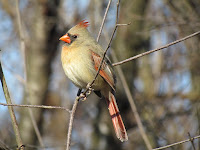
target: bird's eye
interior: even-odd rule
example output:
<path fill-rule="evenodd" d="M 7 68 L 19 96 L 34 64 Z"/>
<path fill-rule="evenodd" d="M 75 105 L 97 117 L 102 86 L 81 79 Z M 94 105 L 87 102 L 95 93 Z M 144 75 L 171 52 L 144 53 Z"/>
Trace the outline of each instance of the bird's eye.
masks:
<path fill-rule="evenodd" d="M 73 38 L 77 38 L 77 35 L 73 35 Z"/>

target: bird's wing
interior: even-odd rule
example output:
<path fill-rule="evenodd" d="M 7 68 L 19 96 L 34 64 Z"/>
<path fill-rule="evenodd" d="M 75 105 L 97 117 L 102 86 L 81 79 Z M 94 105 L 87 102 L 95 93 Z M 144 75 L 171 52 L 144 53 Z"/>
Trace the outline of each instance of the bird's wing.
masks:
<path fill-rule="evenodd" d="M 111 66 L 111 65 L 108 59 L 105 57 L 100 71 L 99 73 L 104 79 L 111 87 L 115 92 L 115 78 L 112 72 L 113 72 Z M 96 54 L 95 52 L 91 51 L 92 53 L 92 58 L 94 62 L 94 66 L 96 71 L 98 71 L 98 69 L 101 63 L 102 59 L 100 56 L 101 55 Z"/>

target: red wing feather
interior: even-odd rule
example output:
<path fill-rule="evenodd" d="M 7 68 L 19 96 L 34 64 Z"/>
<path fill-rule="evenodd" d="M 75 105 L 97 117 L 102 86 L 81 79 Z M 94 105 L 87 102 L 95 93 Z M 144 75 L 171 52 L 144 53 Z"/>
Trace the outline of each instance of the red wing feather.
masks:
<path fill-rule="evenodd" d="M 102 65 L 101 69 L 99 73 L 112 88 L 114 90 L 115 88 L 114 87 L 115 85 L 112 73 L 107 63 L 104 61 Z M 92 51 L 92 57 L 94 61 L 94 66 L 96 71 L 98 71 L 98 68 L 101 62 L 102 58 L 97 54 Z"/>

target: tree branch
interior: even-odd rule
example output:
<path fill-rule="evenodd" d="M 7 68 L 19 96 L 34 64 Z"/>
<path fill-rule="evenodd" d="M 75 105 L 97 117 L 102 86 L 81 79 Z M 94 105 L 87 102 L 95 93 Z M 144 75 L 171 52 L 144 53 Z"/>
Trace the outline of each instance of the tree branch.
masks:
<path fill-rule="evenodd" d="M 70 150 L 71 138 L 73 123 L 74 117 L 77 106 L 80 98 L 80 96 L 76 98 L 73 105 L 70 118 L 68 130 L 67 141 L 67 145 L 66 150 Z"/>
<path fill-rule="evenodd" d="M 8 107 L 8 108 L 10 115 L 12 123 L 13 128 L 15 135 L 18 147 L 18 148 L 23 150 L 24 149 L 22 141 L 19 130 L 16 118 L 13 107 Z M 4 74 L 3 73 L 2 67 L 1 64 L 1 60 L 0 63 L 0 78 L 3 89 L 7 104 L 12 104 L 12 103 L 9 92 L 7 86 Z"/>
<path fill-rule="evenodd" d="M 21 105 L 15 104 L 10 104 L 0 103 L 0 105 L 5 106 L 21 107 L 33 108 L 37 108 L 50 109 L 58 109 L 65 110 L 70 113 L 72 112 L 68 109 L 64 107 L 58 106 L 53 106 L 39 105 L 23 105 L 19 104 Z"/>
<path fill-rule="evenodd" d="M 25 76 L 24 77 L 26 81 L 26 59 L 25 44 L 24 31 L 22 27 L 22 23 L 21 18 L 19 7 L 19 0 L 16 0 L 16 8 L 17 18 L 17 22 L 19 30 L 20 41 L 20 45 L 24 59 L 24 68 Z"/>
<path fill-rule="evenodd" d="M 175 146 L 176 145 L 182 144 L 188 142 L 192 141 L 196 139 L 200 138 L 200 135 L 196 136 L 192 138 L 178 142 L 168 145 L 161 147 L 153 149 L 154 150 L 159 150 L 164 149 Z"/>
<path fill-rule="evenodd" d="M 170 43 L 159 48 L 154 49 L 143 53 L 137 55 L 124 60 L 116 63 L 111 64 L 114 66 L 115 66 L 123 64 L 133 60 L 144 56 L 157 51 L 167 48 L 170 46 L 174 45 L 181 42 L 193 37 L 198 35 L 199 33 L 200 35 L 200 31 L 198 31 L 185 37 Z"/>
<path fill-rule="evenodd" d="M 112 0 L 109 0 L 105 13 L 103 18 L 102 23 L 100 27 L 100 28 L 96 41 L 98 42 L 101 34 L 102 32 L 103 27 L 105 23 L 105 20 L 107 16 L 109 8 L 110 8 L 110 3 L 111 5 Z"/>
<path fill-rule="evenodd" d="M 191 140 L 190 141 L 192 145 L 193 149 L 194 150 L 196 150 L 194 143 L 194 140 L 191 136 L 189 132 L 188 131 L 188 135 Z"/>

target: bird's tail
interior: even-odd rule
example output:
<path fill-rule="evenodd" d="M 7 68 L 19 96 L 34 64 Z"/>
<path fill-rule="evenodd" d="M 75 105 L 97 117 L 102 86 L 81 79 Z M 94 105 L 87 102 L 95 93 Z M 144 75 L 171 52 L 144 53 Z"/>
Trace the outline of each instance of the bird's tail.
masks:
<path fill-rule="evenodd" d="M 121 142 L 129 140 L 128 139 L 128 138 L 126 130 L 120 114 L 116 101 L 116 100 L 113 94 L 109 91 L 109 98 L 106 98 L 106 99 L 108 106 L 109 112 L 112 119 L 112 121 L 115 131 L 117 137 Z"/>

